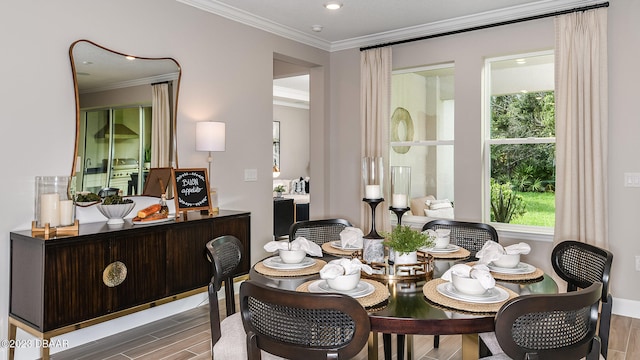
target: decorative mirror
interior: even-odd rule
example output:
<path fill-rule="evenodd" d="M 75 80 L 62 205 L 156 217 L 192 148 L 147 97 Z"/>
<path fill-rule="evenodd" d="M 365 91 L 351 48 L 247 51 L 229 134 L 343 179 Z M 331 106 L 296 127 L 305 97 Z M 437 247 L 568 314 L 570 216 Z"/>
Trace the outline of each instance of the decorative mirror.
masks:
<path fill-rule="evenodd" d="M 173 58 L 146 58 L 116 52 L 86 40 L 78 40 L 72 44 L 69 51 L 74 82 L 76 105 L 76 133 L 75 156 L 71 172 L 76 176 L 75 190 L 98 193 L 102 190 L 116 191 L 122 196 L 142 194 L 150 168 L 178 167 L 176 139 L 176 125 L 177 103 L 181 72 L 179 64 Z"/>

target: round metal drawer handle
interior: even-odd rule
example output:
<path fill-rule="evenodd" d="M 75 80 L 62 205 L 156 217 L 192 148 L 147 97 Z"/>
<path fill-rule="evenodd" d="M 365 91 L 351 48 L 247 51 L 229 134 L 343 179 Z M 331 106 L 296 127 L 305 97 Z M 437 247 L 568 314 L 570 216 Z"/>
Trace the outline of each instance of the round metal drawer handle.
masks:
<path fill-rule="evenodd" d="M 103 280 L 104 284 L 110 287 L 114 287 L 119 285 L 126 279 L 127 273 L 127 268 L 125 264 L 119 261 L 114 262 L 107 265 L 103 272 Z"/>

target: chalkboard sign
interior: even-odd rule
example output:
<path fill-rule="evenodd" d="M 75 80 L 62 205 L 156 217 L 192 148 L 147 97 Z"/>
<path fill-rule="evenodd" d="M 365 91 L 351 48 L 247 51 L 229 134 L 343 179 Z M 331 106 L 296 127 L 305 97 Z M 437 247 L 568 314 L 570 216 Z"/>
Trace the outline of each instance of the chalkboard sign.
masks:
<path fill-rule="evenodd" d="M 174 197 L 175 201 L 176 213 L 181 211 L 200 210 L 212 210 L 209 188 L 209 180 L 206 168 L 199 168 L 195 169 L 172 169 L 172 177 L 174 181 L 174 188 L 175 192 Z"/>

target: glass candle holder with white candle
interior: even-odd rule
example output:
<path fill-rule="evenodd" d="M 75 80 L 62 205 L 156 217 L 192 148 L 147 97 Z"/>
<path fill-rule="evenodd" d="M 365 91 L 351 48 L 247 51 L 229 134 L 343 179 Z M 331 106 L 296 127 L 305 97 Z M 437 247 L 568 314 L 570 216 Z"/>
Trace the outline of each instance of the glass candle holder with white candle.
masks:
<path fill-rule="evenodd" d="M 383 198 L 383 159 L 380 157 L 364 157 L 362 160 L 362 173 L 364 189 L 364 199 L 379 199 Z"/>
<path fill-rule="evenodd" d="M 37 176 L 35 182 L 36 187 L 35 192 L 35 210 L 34 215 L 37 227 L 43 228 L 47 224 L 51 227 L 56 227 L 73 225 L 75 221 L 75 205 L 72 194 L 70 192 L 71 177 L 67 176 Z"/>
<path fill-rule="evenodd" d="M 411 168 L 404 166 L 391 166 L 391 180 L 392 208 L 405 208 L 409 207 L 410 184 L 411 180 Z"/>

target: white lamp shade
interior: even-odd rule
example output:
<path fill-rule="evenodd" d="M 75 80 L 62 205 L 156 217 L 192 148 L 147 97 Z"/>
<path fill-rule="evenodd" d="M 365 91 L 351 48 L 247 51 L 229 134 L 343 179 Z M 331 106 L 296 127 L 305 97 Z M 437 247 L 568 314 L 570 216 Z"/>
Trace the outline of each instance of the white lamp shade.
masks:
<path fill-rule="evenodd" d="M 196 125 L 196 151 L 225 151 L 226 144 L 225 139 L 225 123 L 221 122 L 198 122 Z"/>

